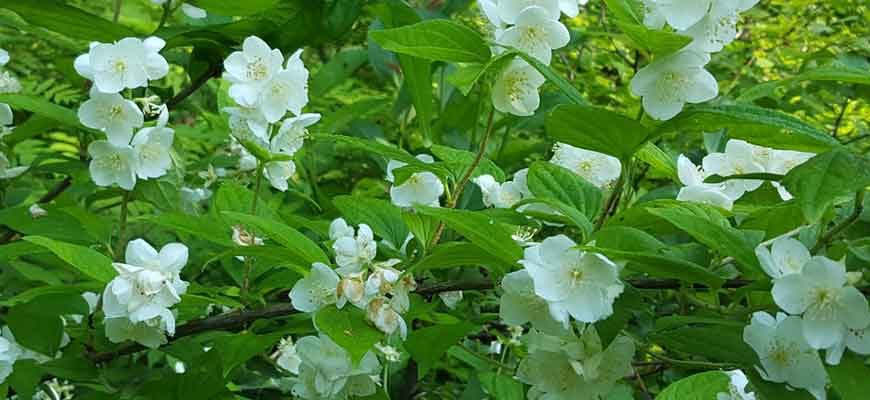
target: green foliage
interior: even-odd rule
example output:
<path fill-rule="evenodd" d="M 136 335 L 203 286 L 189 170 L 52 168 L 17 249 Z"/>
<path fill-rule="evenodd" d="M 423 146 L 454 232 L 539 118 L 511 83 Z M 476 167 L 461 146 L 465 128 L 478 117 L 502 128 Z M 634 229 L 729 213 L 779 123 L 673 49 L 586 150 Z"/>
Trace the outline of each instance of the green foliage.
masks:
<path fill-rule="evenodd" d="M 694 400 L 711 399 L 716 398 L 718 393 L 722 393 L 729 394 L 729 378 L 725 373 L 718 371 L 710 371 L 692 375 L 675 382 L 670 385 L 655 398 L 658 400 Z"/>

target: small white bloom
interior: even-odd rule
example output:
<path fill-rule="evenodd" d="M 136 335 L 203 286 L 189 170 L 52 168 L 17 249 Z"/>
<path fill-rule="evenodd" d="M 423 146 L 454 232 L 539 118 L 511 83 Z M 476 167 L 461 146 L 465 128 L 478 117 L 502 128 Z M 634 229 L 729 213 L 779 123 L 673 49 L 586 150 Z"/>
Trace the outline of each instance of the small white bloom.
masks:
<path fill-rule="evenodd" d="M 289 109 L 295 115 L 300 115 L 302 109 L 308 102 L 308 81 L 309 73 L 301 59 L 301 48 L 287 60 L 286 68 L 279 71 L 263 86 L 258 103 L 260 109 L 268 122 L 273 123 L 281 119 Z"/>
<path fill-rule="evenodd" d="M 588 3 L 588 0 L 559 0 L 559 6 L 562 13 L 571 18 L 576 17 L 579 13 L 580 7 Z"/>
<path fill-rule="evenodd" d="M 5 66 L 10 60 L 9 52 L 4 49 L 0 49 L 0 67 Z"/>
<path fill-rule="evenodd" d="M 492 97 L 493 106 L 500 112 L 512 114 L 518 116 L 528 116 L 533 115 L 540 105 L 540 98 L 538 90 L 546 81 L 545 77 L 523 60 L 515 59 L 500 73 L 493 86 Z"/>
<path fill-rule="evenodd" d="M 186 372 L 186 368 L 185 364 L 181 361 L 176 361 L 172 364 L 173 370 L 176 374 L 183 374 Z"/>
<path fill-rule="evenodd" d="M 826 362 L 831 365 L 838 365 L 846 348 L 856 353 L 862 355 L 870 355 L 870 326 L 859 329 L 848 328 L 844 338 L 843 338 L 830 348 L 826 349 Z"/>
<path fill-rule="evenodd" d="M 195 6 L 188 3 L 182 3 L 181 8 L 182 12 L 187 16 L 192 19 L 202 19 L 207 17 L 207 12 L 203 9 Z"/>
<path fill-rule="evenodd" d="M 93 80 L 96 88 L 102 93 L 117 93 L 126 88 L 131 89 L 148 86 L 148 81 L 160 79 L 168 73 L 168 62 L 158 53 L 165 45 L 165 41 L 156 37 L 150 37 L 143 40 L 136 38 L 125 38 L 113 44 L 97 43 L 92 43 L 89 52 L 80 56 L 75 60 L 74 65 L 78 73 L 84 77 Z"/>
<path fill-rule="evenodd" d="M 811 255 L 808 249 L 799 241 L 793 238 L 787 237 L 783 237 L 775 240 L 771 245 L 770 250 L 765 246 L 758 246 L 755 251 L 757 257 L 764 271 L 770 276 L 775 279 L 788 275 L 801 273 L 804 267 L 811 259 Z"/>
<path fill-rule="evenodd" d="M 388 345 L 384 345 L 379 342 L 374 345 L 377 350 L 383 354 L 385 359 L 390 362 L 399 362 L 401 358 L 401 353 L 394 347 Z"/>
<path fill-rule="evenodd" d="M 560 15 L 560 0 L 498 0 L 497 4 L 499 12 L 499 16 L 502 21 L 508 24 L 515 24 L 523 11 L 528 8 L 534 6 L 539 7 L 545 10 L 549 18 L 553 20 L 558 20 Z"/>
<path fill-rule="evenodd" d="M 4 382 L 7 377 L 13 372 L 13 365 L 19 356 L 19 351 L 18 346 L 6 339 L 7 338 L 0 337 L 0 383 Z"/>
<path fill-rule="evenodd" d="M 163 176 L 171 168 L 172 162 L 170 153 L 174 139 L 174 130 L 165 126 L 168 112 L 164 109 L 156 126 L 141 129 L 133 138 L 131 144 L 134 150 L 136 157 L 136 172 L 139 178 L 143 179 L 156 178 Z"/>
<path fill-rule="evenodd" d="M 705 172 L 708 174 L 715 174 L 724 177 L 735 175 L 764 172 L 764 166 L 755 161 L 753 145 L 741 140 L 728 140 L 724 153 L 712 153 L 704 157 L 702 164 Z M 740 198 L 744 193 L 753 191 L 759 188 L 763 182 L 762 180 L 740 179 L 732 179 L 722 183 L 724 192 L 727 195 L 733 200 Z"/>
<path fill-rule="evenodd" d="M 296 344 L 296 350 L 302 361 L 299 368 L 299 379 L 292 389 L 293 395 L 308 400 L 331 399 L 373 395 L 376 391 L 377 376 L 380 372 L 381 368 L 376 355 L 370 351 L 366 353 L 357 365 L 353 364 L 348 352 L 324 335 L 319 337 L 313 336 L 302 337 Z"/>
<path fill-rule="evenodd" d="M 281 70 L 284 59 L 280 49 L 271 49 L 267 43 L 258 37 L 250 36 L 242 43 L 242 50 L 231 53 L 224 62 L 225 73 L 223 77 L 233 84 L 229 89 L 229 95 L 242 106 L 253 107 L 257 106 L 259 97 L 263 87 Z"/>
<path fill-rule="evenodd" d="M 724 46 L 732 42 L 737 36 L 737 23 L 739 16 L 739 10 L 735 1 L 722 1 L 713 1 L 712 7 L 708 13 L 697 22 L 680 33 L 693 38 L 693 42 L 688 46 L 693 49 L 702 52 L 712 53 L 721 51 Z"/>
<path fill-rule="evenodd" d="M 519 326 L 530 322 L 533 327 L 547 334 L 558 335 L 565 333 L 568 321 L 556 321 L 551 314 L 548 302 L 535 294 L 534 282 L 525 269 L 506 274 L 500 283 L 504 292 L 501 297 L 499 312 L 500 318 L 508 325 Z"/>
<path fill-rule="evenodd" d="M 320 114 L 303 114 L 297 117 L 288 118 L 283 121 L 277 133 L 271 141 L 270 146 L 270 150 L 274 153 L 280 153 L 292 156 L 303 146 L 305 137 L 308 133 L 307 127 L 311 126 L 320 120 Z"/>
<path fill-rule="evenodd" d="M 567 28 L 556 19 L 552 19 L 547 10 L 538 6 L 532 6 L 524 9 L 517 17 L 514 25 L 504 30 L 496 39 L 499 44 L 514 47 L 530 55 L 545 64 L 549 64 L 552 56 L 552 50 L 558 49 L 567 45 L 570 39 L 570 34 Z"/>
<path fill-rule="evenodd" d="M 714 0 L 654 0 L 665 19 L 672 27 L 678 30 L 685 30 L 703 18 L 709 11 Z"/>
<path fill-rule="evenodd" d="M 336 218 L 330 223 L 329 232 L 329 238 L 334 241 L 340 238 L 345 237 L 353 237 L 355 234 L 354 228 L 348 224 L 343 218 Z"/>
<path fill-rule="evenodd" d="M 128 190 L 132 190 L 136 182 L 136 168 L 137 158 L 134 149 L 127 145 L 117 146 L 107 141 L 94 141 L 89 145 L 88 150 L 92 160 L 89 166 L 90 175 L 96 185 L 104 187 L 117 184 L 123 189 Z"/>
<path fill-rule="evenodd" d="M 289 161 L 270 161 L 264 165 L 264 175 L 269 181 L 272 187 L 283 192 L 289 188 L 288 181 L 296 172 L 296 164 L 291 160 Z"/>
<path fill-rule="evenodd" d="M 388 335 L 398 331 L 400 336 L 404 340 L 407 336 L 407 326 L 399 311 L 392 305 L 393 301 L 384 297 L 378 297 L 369 302 L 367 310 L 367 319 L 373 323 L 377 328 Z"/>
<path fill-rule="evenodd" d="M 438 206 L 440 197 L 444 194 L 444 187 L 441 181 L 434 173 L 428 172 L 418 172 L 413 174 L 399 186 L 394 185 L 390 189 L 390 196 L 393 204 L 400 207 L 411 207 L 415 205 Z"/>
<path fill-rule="evenodd" d="M 496 36 L 498 36 L 505 26 L 505 22 L 501 18 L 499 8 L 499 0 L 478 0 L 477 3 L 484 16 L 495 29 L 496 31 Z"/>
<path fill-rule="evenodd" d="M 288 337 L 281 339 L 276 351 L 271 356 L 271 358 L 275 359 L 277 365 L 284 370 L 296 375 L 299 375 L 299 367 L 302 361 L 297 352 L 292 337 Z"/>
<path fill-rule="evenodd" d="M 756 400 L 755 394 L 750 392 L 746 393 L 746 387 L 749 382 L 745 374 L 740 370 L 725 371 L 729 378 L 729 393 L 717 393 L 717 397 L 716 400 Z"/>
<path fill-rule="evenodd" d="M 312 265 L 309 275 L 297 281 L 294 285 L 289 295 L 292 304 L 295 309 L 304 312 L 314 312 L 327 305 L 336 303 L 337 299 L 337 289 L 340 278 L 330 267 L 322 263 L 317 262 Z"/>
<path fill-rule="evenodd" d="M 9 179 L 17 177 L 24 173 L 29 167 L 25 166 L 14 167 L 10 167 L 10 163 L 7 157 L 0 151 L 0 179 Z"/>
<path fill-rule="evenodd" d="M 800 273 L 789 274 L 775 280 L 772 293 L 775 302 L 782 309 L 792 315 L 803 315 L 802 323 L 804 336 L 809 344 L 816 349 L 825 349 L 833 346 L 844 337 L 848 329 L 863 329 L 870 325 L 870 310 L 867 299 L 854 287 L 846 286 L 846 273 L 844 264 L 819 256 L 814 256 L 806 263 Z"/>
<path fill-rule="evenodd" d="M 30 206 L 28 210 L 30 214 L 33 219 L 36 219 L 44 217 L 48 215 L 48 212 L 37 203 L 35 203 Z"/>
<path fill-rule="evenodd" d="M 91 90 L 89 99 L 82 104 L 78 110 L 78 117 L 84 126 L 105 132 L 109 141 L 118 146 L 129 144 L 134 128 L 141 127 L 144 122 L 144 116 L 141 110 L 131 101 L 125 99 L 118 93 L 101 93 L 96 90 Z"/>
<path fill-rule="evenodd" d="M 4 103 L 0 103 L 0 129 L 12 125 L 14 121 L 14 116 L 13 112 L 11 108 L 8 104 Z M 2 135 L 0 135 L 0 138 L 2 138 Z"/>
<path fill-rule="evenodd" d="M 525 249 L 523 258 L 520 262 L 528 272 L 534 283 L 535 293 L 549 303 L 551 313 L 556 320 L 564 323 L 569 315 L 582 322 L 593 323 L 606 318 L 613 313 L 613 302 L 622 292 L 624 288 L 618 276 L 619 266 L 600 254 L 581 251 L 575 248 L 577 244 L 563 234 L 545 239 L 541 244 L 531 246 Z"/>
<path fill-rule="evenodd" d="M 238 106 L 240 107 L 226 107 L 221 110 L 230 115 L 229 121 L 229 125 L 233 138 L 249 139 L 255 137 L 261 141 L 265 142 L 269 140 L 269 123 L 258 108 Z"/>
<path fill-rule="evenodd" d="M 340 310 L 348 302 L 361 309 L 365 309 L 369 299 L 366 296 L 364 277 L 362 273 L 349 273 L 340 279 L 337 289 L 337 301 L 336 305 Z"/>
<path fill-rule="evenodd" d="M 709 61 L 709 55 L 684 50 L 656 60 L 641 69 L 633 78 L 630 85 L 632 93 L 637 96 L 641 96 L 644 110 L 652 117 L 658 120 L 669 120 L 678 114 L 686 103 L 701 103 L 715 98 L 718 93 L 718 84 L 715 78 L 704 67 Z"/>
<path fill-rule="evenodd" d="M 510 208 L 519 201 L 523 199 L 522 189 L 518 183 L 512 181 L 508 181 L 500 184 L 496 181 L 494 177 L 490 175 L 482 175 L 472 180 L 480 187 L 482 194 L 482 200 L 485 206 L 499 208 Z"/>
<path fill-rule="evenodd" d="M 21 83 L 19 81 L 12 73 L 8 71 L 0 70 L 0 94 L 17 93 L 21 91 L 22 89 Z"/>
<path fill-rule="evenodd" d="M 733 200 L 725 193 L 723 184 L 708 184 L 703 182 L 709 175 L 685 156 L 681 154 L 678 158 L 677 164 L 678 176 L 681 182 L 685 186 L 681 188 L 677 196 L 677 200 L 707 204 L 729 210 L 733 209 Z"/>
<path fill-rule="evenodd" d="M 463 297 L 463 291 L 459 290 L 454 291 L 450 291 L 442 292 L 438 294 L 439 297 L 442 301 L 449 309 L 453 309 L 462 301 Z"/>
<path fill-rule="evenodd" d="M 249 232 L 239 225 L 232 226 L 232 239 L 235 244 L 245 247 L 250 246 L 262 246 L 264 242 L 262 238 L 254 236 L 253 234 Z"/>
<path fill-rule="evenodd" d="M 620 176 L 622 167 L 619 159 L 609 155 L 572 146 L 564 143 L 557 143 L 554 147 L 554 154 L 550 162 L 572 171 L 590 183 L 600 188 L 606 188 L 612 185 Z"/>
<path fill-rule="evenodd" d="M 377 252 L 377 245 L 371 228 L 365 224 L 360 224 L 355 236 L 344 236 L 336 239 L 332 247 L 336 255 L 336 264 L 340 267 L 335 271 L 343 276 L 361 272 L 363 268 L 369 265 L 375 257 Z"/>
<path fill-rule="evenodd" d="M 751 324 L 744 329 L 743 336 L 745 342 L 757 353 L 761 363 L 761 368 L 757 368 L 762 378 L 769 381 L 779 383 L 786 383 L 791 387 L 808 390 L 817 400 L 825 400 L 826 394 L 827 374 L 817 351 L 808 344 L 803 334 L 801 318 L 778 313 L 776 318 L 765 312 L 757 312 L 753 314 Z"/>
<path fill-rule="evenodd" d="M 149 348 L 155 349 L 162 345 L 167 343 L 166 333 L 174 334 L 174 316 L 171 320 L 163 316 L 159 316 L 146 321 L 135 323 L 131 322 L 128 318 L 109 318 L 105 319 L 105 328 L 106 336 L 112 343 L 120 343 L 131 340 Z"/>

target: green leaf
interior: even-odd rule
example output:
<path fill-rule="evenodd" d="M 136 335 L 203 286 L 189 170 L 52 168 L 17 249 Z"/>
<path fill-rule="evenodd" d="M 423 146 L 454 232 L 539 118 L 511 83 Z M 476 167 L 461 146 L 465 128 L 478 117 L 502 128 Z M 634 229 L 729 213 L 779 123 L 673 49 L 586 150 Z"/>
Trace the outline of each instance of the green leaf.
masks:
<path fill-rule="evenodd" d="M 221 246 L 227 247 L 234 246 L 231 237 L 232 232 L 230 228 L 213 218 L 177 213 L 164 213 L 166 214 L 152 215 L 145 216 L 142 220 L 173 231 L 189 234 L 199 238 Z"/>
<path fill-rule="evenodd" d="M 525 400 L 525 392 L 523 384 L 510 375 L 493 373 L 494 372 L 487 372 L 479 375 L 481 385 L 484 389 L 493 399 L 502 400 Z"/>
<path fill-rule="evenodd" d="M 448 20 L 436 19 L 397 28 L 369 32 L 369 37 L 386 49 L 394 52 L 436 61 L 459 62 L 487 62 L 491 56 L 490 50 L 483 38 L 476 32 L 460 24 Z"/>
<path fill-rule="evenodd" d="M 477 83 L 481 79 L 488 74 L 493 74 L 498 73 L 512 61 L 518 54 L 509 50 L 494 57 L 485 63 L 472 63 L 459 66 L 456 71 L 447 77 L 448 82 L 458 89 L 463 95 L 467 96 Z"/>
<path fill-rule="evenodd" d="M 743 269 L 743 273 L 760 276 L 761 268 L 754 251 L 756 243 L 752 242 L 742 231 L 731 226 L 727 219 L 718 211 L 711 206 L 696 203 L 678 202 L 668 204 L 660 203 L 656 207 L 647 208 L 650 213 L 666 220 L 679 229 L 684 231 L 701 243 L 725 256 L 732 256 Z"/>
<path fill-rule="evenodd" d="M 116 24 L 58 0 L 15 0 L 5 2 L 0 8 L 6 8 L 16 13 L 29 23 L 58 33 L 71 38 L 93 41 L 112 42 L 122 38 L 140 36 L 131 30 L 121 25 Z"/>
<path fill-rule="evenodd" d="M 353 361 L 357 362 L 362 359 L 365 354 L 373 348 L 374 344 L 384 339 L 384 334 L 368 324 L 362 311 L 349 306 L 341 310 L 334 307 L 327 307 L 314 314 L 314 324 L 317 330 L 327 335 L 337 344 L 346 350 L 350 354 Z"/>
<path fill-rule="evenodd" d="M 612 259 L 628 261 L 627 269 L 647 274 L 653 277 L 676 279 L 691 283 L 702 283 L 710 287 L 719 287 L 723 284 L 724 279 L 710 271 L 692 262 L 671 256 L 647 252 L 628 251 L 598 247 L 584 247 L 591 251 L 601 253 Z"/>
<path fill-rule="evenodd" d="M 710 132 L 719 129 L 728 129 L 729 138 L 742 139 L 754 144 L 773 148 L 812 152 L 826 151 L 840 146 L 838 141 L 825 132 L 802 121 L 795 117 L 781 112 L 748 105 L 693 105 L 687 107 L 675 118 L 661 125 L 652 137 L 658 138 L 665 133 L 677 131 Z"/>
<path fill-rule="evenodd" d="M 617 19 L 626 22 L 638 24 L 643 22 L 644 10 L 643 4 L 638 0 L 604 0 L 608 11 L 614 15 Z"/>
<path fill-rule="evenodd" d="M 505 225 L 496 221 L 482 213 L 470 211 L 419 206 L 415 207 L 422 214 L 431 216 L 443 222 L 448 226 L 488 253 L 510 265 L 515 265 L 522 257 L 522 250 L 512 239 L 512 230 Z"/>
<path fill-rule="evenodd" d="M 859 400 L 866 399 L 869 392 L 870 394 L 870 380 L 867 379 L 870 374 L 870 370 L 864 362 L 864 357 L 859 357 L 853 354 L 847 352 L 843 357 L 839 365 L 834 366 L 826 365 L 827 370 L 834 390 L 838 394 L 842 400 Z"/>
<path fill-rule="evenodd" d="M 696 374 L 695 374 L 677 381 L 671 384 L 656 397 L 656 400 L 705 400 L 716 399 L 718 393 L 730 393 L 729 383 L 730 379 L 727 374 L 721 371 L 710 371 Z"/>
<path fill-rule="evenodd" d="M 776 81 L 769 81 L 752 87 L 742 92 L 738 98 L 739 101 L 749 102 L 765 96 L 769 93 L 771 93 L 777 88 L 793 83 L 807 81 L 834 81 L 866 85 L 870 85 L 870 73 L 865 69 L 843 66 L 824 66 L 804 71 L 798 75 L 780 80 Z"/>
<path fill-rule="evenodd" d="M 589 220 L 594 219 L 600 211 L 602 200 L 602 194 L 599 189 L 571 171 L 557 165 L 547 162 L 536 162 L 531 165 L 528 174 L 528 186 L 530 190 L 536 197 L 552 199 L 577 209 Z"/>
<path fill-rule="evenodd" d="M 429 270 L 447 269 L 465 266 L 479 266 L 505 274 L 511 266 L 511 264 L 507 264 L 502 260 L 483 250 L 475 244 L 462 242 L 450 242 L 439 245 L 433 249 L 431 253 L 424 257 L 408 270 L 416 274 Z"/>
<path fill-rule="evenodd" d="M 2 94 L 0 97 L 0 103 L 7 103 L 14 109 L 29 111 L 37 115 L 48 118 L 65 125 L 73 127 L 80 126 L 76 112 L 68 108 L 51 103 L 41 98 L 18 94 Z"/>
<path fill-rule="evenodd" d="M 33 360 L 19 360 L 14 363 L 12 374 L 8 377 L 8 381 L 11 387 L 16 391 L 18 396 L 22 398 L 29 399 L 33 398 L 38 388 L 43 375 L 42 368 Z"/>
<path fill-rule="evenodd" d="M 675 351 L 699 356 L 713 361 L 730 363 L 740 366 L 748 367 L 757 363 L 757 357 L 755 353 L 743 340 L 742 334 L 743 328 L 718 325 L 685 326 L 677 328 L 654 332 L 651 336 L 652 340 L 666 348 Z"/>
<path fill-rule="evenodd" d="M 363 139 L 349 136 L 326 134 L 315 135 L 311 138 L 316 141 L 345 144 L 366 152 L 377 154 L 389 160 L 401 161 L 410 165 L 414 165 L 425 166 L 425 164 L 406 151 L 389 144 L 382 143 L 378 141 L 369 139 Z"/>
<path fill-rule="evenodd" d="M 224 0 L 193 0 L 190 2 L 197 6 L 205 9 L 209 13 L 226 16 L 244 16 L 251 15 L 267 11 L 275 7 L 281 0 L 246 0 L 242 2 L 228 2 Z"/>
<path fill-rule="evenodd" d="M 540 212 L 526 209 L 522 213 L 547 220 L 567 219 L 567 221 L 556 221 L 560 223 L 570 223 L 574 225 L 582 231 L 584 235 L 588 236 L 594 231 L 594 227 L 588 217 L 579 210 L 572 206 L 555 199 L 546 197 L 535 197 L 521 200 L 513 206 L 514 209 L 529 204 L 543 204 L 562 215 L 546 214 Z"/>
<path fill-rule="evenodd" d="M 574 146 L 611 155 L 618 158 L 624 162 L 631 159 L 635 152 L 644 145 L 649 135 L 648 129 L 636 121 L 614 112 L 602 108 L 585 105 L 574 105 L 564 104 L 558 106 L 548 114 L 546 122 L 547 134 L 557 140 Z"/>
<path fill-rule="evenodd" d="M 18 343 L 27 348 L 49 356 L 54 356 L 60 347 L 64 326 L 61 315 L 87 315 L 89 310 L 88 305 L 80 294 L 49 294 L 37 297 L 26 303 L 20 304 L 11 308 L 6 318 L 7 323 Z"/>
<path fill-rule="evenodd" d="M 455 149 L 450 147 L 435 144 L 430 149 L 437 158 L 445 163 L 457 182 L 463 176 L 476 157 L 476 154 L 468 151 Z M 500 182 L 505 180 L 505 173 L 492 161 L 487 158 L 482 158 L 478 165 L 472 173 L 471 178 L 481 175 L 492 175 L 496 180 Z"/>
<path fill-rule="evenodd" d="M 220 213 L 226 211 L 245 213 L 249 213 L 251 209 L 254 198 L 254 192 L 239 183 L 232 181 L 223 181 L 213 197 L 213 210 L 217 218 L 221 217 Z M 263 197 L 259 196 L 257 200 L 257 206 L 256 215 L 271 220 L 280 221 L 279 215 L 268 205 Z"/>
<path fill-rule="evenodd" d="M 112 264 L 112 260 L 106 256 L 90 248 L 53 240 L 45 237 L 37 236 L 27 236 L 22 239 L 35 244 L 44 247 L 85 275 L 102 283 L 107 283 L 113 279 L 116 274 Z"/>
<path fill-rule="evenodd" d="M 555 85 L 573 104 L 585 104 L 586 102 L 578 90 L 567 80 L 549 66 L 541 62 L 535 58 L 514 48 L 509 48 L 518 54 L 522 59 L 528 63 L 544 76 L 549 81 Z"/>
<path fill-rule="evenodd" d="M 237 367 L 243 364 L 250 359 L 260 354 L 264 353 L 269 349 L 281 338 L 280 334 L 262 335 L 258 335 L 248 332 L 244 332 L 239 334 L 219 337 L 214 342 L 214 347 L 220 349 L 223 372 L 223 376 L 226 377 Z"/>
<path fill-rule="evenodd" d="M 333 199 L 333 203 L 343 216 L 347 218 L 351 224 L 367 224 L 375 234 L 391 243 L 395 249 L 399 249 L 407 238 L 409 231 L 404 222 L 400 209 L 388 201 L 377 199 L 353 196 L 339 196 Z"/>
<path fill-rule="evenodd" d="M 294 255 L 294 259 L 289 261 L 296 264 L 307 266 L 316 262 L 320 262 L 328 265 L 330 263 L 329 258 L 317 244 L 306 236 L 298 231 L 280 222 L 262 217 L 234 212 L 225 211 L 221 214 L 240 223 L 253 228 L 257 233 L 261 232 L 271 239 L 289 250 Z"/>
<path fill-rule="evenodd" d="M 809 222 L 818 223 L 829 208 L 840 200 L 854 197 L 856 192 L 870 185 L 870 162 L 867 158 L 853 153 L 846 149 L 839 149 L 818 155 L 791 170 L 783 180 L 785 186 L 801 206 L 803 212 Z"/>
<path fill-rule="evenodd" d="M 679 182 L 676 166 L 676 162 L 674 158 L 669 155 L 663 150 L 651 142 L 646 142 L 641 148 L 637 150 L 635 154 L 636 158 L 650 165 L 652 171 L 654 171 L 670 179 L 675 183 Z"/>
<path fill-rule="evenodd" d="M 430 370 L 435 367 L 438 362 L 450 347 L 454 346 L 461 339 L 476 328 L 475 324 L 465 321 L 456 324 L 442 325 L 436 325 L 416 330 L 410 334 L 404 344 L 413 359 L 417 361 L 418 365 L 418 378 L 422 378 Z"/>
<path fill-rule="evenodd" d="M 413 235 L 415 240 L 419 243 L 421 248 L 425 250 L 424 253 L 429 251 L 429 246 L 435 234 L 438 225 L 438 221 L 431 217 L 417 213 L 412 210 L 407 210 L 402 212 L 402 219 L 405 224 Z"/>
<path fill-rule="evenodd" d="M 328 62 L 321 67 L 311 77 L 309 87 L 309 96 L 315 98 L 323 96 L 352 76 L 354 72 L 365 64 L 368 60 L 368 53 L 365 49 L 353 47 L 343 50 L 331 57 Z"/>
<path fill-rule="evenodd" d="M 615 23 L 638 48 L 654 54 L 658 57 L 666 56 L 679 50 L 691 43 L 693 39 L 687 36 L 661 30 L 650 29 L 641 24 L 616 21 Z"/>

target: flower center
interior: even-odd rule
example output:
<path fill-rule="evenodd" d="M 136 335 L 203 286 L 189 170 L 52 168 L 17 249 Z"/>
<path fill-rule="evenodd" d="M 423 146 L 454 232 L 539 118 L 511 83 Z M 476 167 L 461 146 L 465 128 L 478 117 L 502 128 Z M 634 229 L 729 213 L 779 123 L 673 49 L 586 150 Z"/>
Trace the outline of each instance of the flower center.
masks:
<path fill-rule="evenodd" d="M 112 68 L 116 73 L 121 74 L 125 73 L 127 71 L 128 67 L 126 62 L 124 59 L 118 58 L 119 59 L 115 59 L 112 63 Z"/>
<path fill-rule="evenodd" d="M 247 68 L 246 74 L 249 79 L 254 80 L 263 80 L 267 77 L 268 73 L 268 69 L 262 58 L 258 57 L 248 63 Z"/>
<path fill-rule="evenodd" d="M 521 74 L 512 74 L 506 77 L 506 84 L 507 92 L 508 96 L 512 102 L 520 101 L 519 100 L 525 92 L 524 87 L 527 85 L 528 79 L 525 75 Z"/>

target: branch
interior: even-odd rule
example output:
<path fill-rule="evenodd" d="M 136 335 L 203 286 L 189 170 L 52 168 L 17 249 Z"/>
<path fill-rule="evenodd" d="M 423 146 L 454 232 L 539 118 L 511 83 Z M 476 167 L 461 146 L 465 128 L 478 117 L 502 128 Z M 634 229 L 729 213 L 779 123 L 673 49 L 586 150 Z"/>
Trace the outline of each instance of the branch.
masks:
<path fill-rule="evenodd" d="M 222 70 L 221 64 L 211 64 L 207 70 L 201 75 L 195 79 L 192 80 L 190 85 L 185 88 L 180 92 L 166 102 L 166 106 L 170 109 L 174 109 L 176 105 L 180 103 L 192 94 L 212 78 L 219 76 Z"/>
<path fill-rule="evenodd" d="M 840 234 L 847 229 L 859 219 L 864 209 L 863 205 L 865 193 L 862 188 L 862 190 L 856 193 L 854 211 L 849 216 L 823 235 L 811 250 L 812 253 L 815 253 L 827 245 Z"/>

